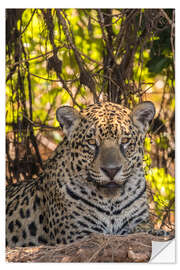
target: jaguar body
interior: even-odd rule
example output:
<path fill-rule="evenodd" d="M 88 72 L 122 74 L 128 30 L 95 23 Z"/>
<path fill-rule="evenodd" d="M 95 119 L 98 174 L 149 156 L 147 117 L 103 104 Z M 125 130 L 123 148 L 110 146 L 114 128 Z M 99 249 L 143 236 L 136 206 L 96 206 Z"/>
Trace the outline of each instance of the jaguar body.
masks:
<path fill-rule="evenodd" d="M 133 111 L 123 106 L 108 102 L 92 104 L 80 112 L 71 107 L 66 106 L 58 108 L 56 115 L 65 135 L 63 142 L 57 147 L 51 158 L 47 161 L 39 178 L 13 185 L 7 186 L 7 207 L 6 211 L 7 217 L 6 227 L 7 245 L 12 246 L 28 246 L 44 244 L 52 245 L 60 243 L 65 244 L 76 241 L 94 232 L 105 234 L 115 234 L 119 235 L 128 234 L 145 228 L 148 223 L 149 212 L 146 191 L 146 183 L 143 168 L 143 148 L 145 136 L 150 122 L 153 118 L 155 113 L 155 106 L 150 102 L 143 102 L 136 106 Z"/>

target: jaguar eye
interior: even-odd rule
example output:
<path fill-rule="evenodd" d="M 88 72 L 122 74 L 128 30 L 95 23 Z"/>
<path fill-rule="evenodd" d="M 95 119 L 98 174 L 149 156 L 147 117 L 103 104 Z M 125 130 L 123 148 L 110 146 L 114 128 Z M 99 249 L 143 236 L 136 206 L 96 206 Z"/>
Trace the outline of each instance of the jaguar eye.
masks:
<path fill-rule="evenodd" d="M 94 139 L 89 139 L 88 142 L 90 145 L 95 146 L 96 146 L 96 140 Z"/>
<path fill-rule="evenodd" d="M 127 144 L 129 142 L 130 138 L 126 137 L 122 137 L 121 140 L 121 144 Z"/>

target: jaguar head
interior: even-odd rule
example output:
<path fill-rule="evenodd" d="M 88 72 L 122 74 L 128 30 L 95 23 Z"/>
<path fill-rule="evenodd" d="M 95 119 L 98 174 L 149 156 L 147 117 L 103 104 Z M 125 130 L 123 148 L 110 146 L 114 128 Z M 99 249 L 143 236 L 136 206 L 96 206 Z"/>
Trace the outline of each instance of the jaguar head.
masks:
<path fill-rule="evenodd" d="M 128 178 L 140 168 L 142 168 L 143 156 L 143 149 L 144 139 L 149 126 L 150 121 L 153 119 L 155 112 L 155 108 L 152 102 L 143 102 L 136 106 L 133 111 L 120 105 L 107 102 L 100 104 L 95 104 L 88 107 L 81 112 L 79 112 L 73 108 L 68 106 L 60 107 L 57 111 L 57 118 L 62 126 L 68 142 L 70 155 L 69 158 L 69 167 L 71 170 L 73 177 L 79 179 L 96 188 L 98 192 L 103 193 L 108 196 L 113 196 L 121 189 L 122 189 Z"/>

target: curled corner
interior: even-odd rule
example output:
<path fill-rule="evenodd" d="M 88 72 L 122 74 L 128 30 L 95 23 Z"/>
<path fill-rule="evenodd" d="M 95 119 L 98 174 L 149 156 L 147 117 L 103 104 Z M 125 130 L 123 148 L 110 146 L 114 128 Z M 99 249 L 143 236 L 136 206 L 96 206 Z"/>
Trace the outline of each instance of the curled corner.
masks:
<path fill-rule="evenodd" d="M 152 250 L 151 257 L 149 261 L 149 263 L 175 263 L 175 239 L 171 239 L 173 240 L 166 241 L 164 242 L 152 241 Z"/>

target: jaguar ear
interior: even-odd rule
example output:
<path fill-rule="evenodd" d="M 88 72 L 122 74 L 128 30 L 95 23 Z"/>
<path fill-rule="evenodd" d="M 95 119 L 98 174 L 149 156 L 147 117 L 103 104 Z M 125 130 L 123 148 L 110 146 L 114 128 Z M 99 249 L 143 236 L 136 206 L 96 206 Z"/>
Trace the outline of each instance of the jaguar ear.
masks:
<path fill-rule="evenodd" d="M 137 105 L 134 109 L 132 114 L 132 118 L 135 125 L 143 132 L 147 132 L 150 123 L 154 117 L 155 113 L 155 107 L 153 103 L 149 101 L 145 101 Z"/>
<path fill-rule="evenodd" d="M 72 107 L 68 106 L 61 106 L 63 107 L 59 107 L 56 112 L 56 117 L 58 121 L 60 124 L 61 128 L 63 128 L 63 133 L 69 137 L 72 131 L 79 121 L 81 116 L 80 115 L 78 111 Z"/>

